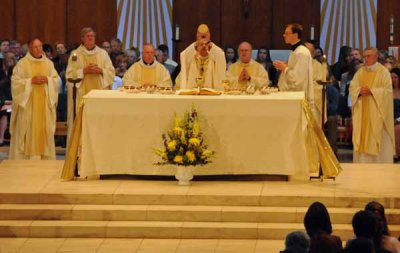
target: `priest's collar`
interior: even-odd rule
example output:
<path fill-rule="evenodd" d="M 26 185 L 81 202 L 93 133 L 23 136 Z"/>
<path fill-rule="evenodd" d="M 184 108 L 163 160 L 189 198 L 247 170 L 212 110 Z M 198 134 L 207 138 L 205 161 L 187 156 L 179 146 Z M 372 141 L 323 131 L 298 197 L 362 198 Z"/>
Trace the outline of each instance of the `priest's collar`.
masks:
<path fill-rule="evenodd" d="M 150 66 L 154 64 L 155 60 L 154 59 L 151 63 L 147 63 L 143 61 L 143 64 L 147 66 Z"/>
<path fill-rule="evenodd" d="M 155 67 L 157 63 L 157 62 L 158 61 L 154 60 L 150 63 L 148 64 L 143 61 L 143 59 L 140 59 L 139 64 L 144 67 L 149 68 Z"/>
<path fill-rule="evenodd" d="M 28 59 L 32 61 L 44 61 L 46 60 L 46 56 L 43 54 L 39 57 L 38 58 L 33 56 L 30 52 L 27 52 L 26 56 L 27 58 Z"/>
<path fill-rule="evenodd" d="M 295 49 L 299 46 L 303 44 L 301 40 L 299 40 L 296 44 L 292 45 L 291 49 L 293 50 L 291 51 L 295 51 Z"/>
<path fill-rule="evenodd" d="M 370 72 L 376 70 L 377 66 L 378 66 L 378 62 L 377 62 L 373 64 L 368 66 L 365 66 L 367 71 Z"/>

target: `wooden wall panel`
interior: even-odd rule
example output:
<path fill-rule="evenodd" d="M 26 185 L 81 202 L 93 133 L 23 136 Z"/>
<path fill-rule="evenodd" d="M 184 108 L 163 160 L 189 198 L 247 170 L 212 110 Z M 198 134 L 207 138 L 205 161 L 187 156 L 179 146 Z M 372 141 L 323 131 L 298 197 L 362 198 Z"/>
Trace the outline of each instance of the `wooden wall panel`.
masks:
<path fill-rule="evenodd" d="M 286 48 L 290 48 L 290 46 L 285 44 L 283 38 L 283 34 L 287 24 L 292 23 L 299 23 L 303 25 L 304 31 L 303 40 L 309 39 L 310 37 L 311 24 L 314 24 L 315 28 L 314 37 L 319 39 L 320 23 L 320 0 L 272 0 L 273 16 L 272 30 L 271 37 L 271 48 L 277 49 Z"/>
<path fill-rule="evenodd" d="M 0 33 L 0 40 L 3 39 L 11 39 L 15 38 L 15 11 L 14 0 L 1 0 L 0 21 L 1 26 Z"/>
<path fill-rule="evenodd" d="M 220 45 L 221 39 L 221 20 L 220 18 L 221 4 L 220 0 L 199 0 L 195 1 L 181 0 L 175 0 L 173 9 L 174 27 L 178 24 L 180 28 L 180 41 L 174 51 L 174 57 L 175 59 L 179 58 L 179 53 L 192 43 L 196 38 L 196 31 L 199 24 L 204 23 L 209 26 L 211 33 L 211 40 Z M 174 34 L 175 29 L 173 29 Z"/>
<path fill-rule="evenodd" d="M 67 32 L 68 44 L 80 43 L 80 32 L 83 27 L 92 27 L 97 33 L 96 41 L 98 45 L 103 41 L 116 37 L 117 31 L 117 11 L 116 0 L 67 0 L 67 17 L 68 15 Z"/>
<path fill-rule="evenodd" d="M 398 15 L 400 12 L 400 1 L 396 0 L 378 0 L 377 17 L 378 22 L 377 29 L 377 47 L 381 49 L 387 49 L 390 44 L 390 16 L 393 15 L 394 19 L 394 45 L 400 45 L 400 16 Z"/>
<path fill-rule="evenodd" d="M 16 8 L 16 38 L 23 43 L 34 37 L 39 37 L 42 41 L 52 43 L 59 41 L 65 41 L 66 21 L 66 0 L 16 0 L 15 4 Z"/>
<path fill-rule="evenodd" d="M 255 49 L 261 46 L 265 46 L 270 47 L 271 43 L 270 39 L 272 18 L 272 1 L 258 0 L 248 1 L 247 6 L 245 5 L 244 1 L 230 0 L 222 0 L 221 9 L 223 13 L 221 16 L 221 23 L 222 28 L 221 33 L 221 46 L 225 47 L 228 45 L 236 47 L 243 41 L 247 41 L 251 43 Z"/>

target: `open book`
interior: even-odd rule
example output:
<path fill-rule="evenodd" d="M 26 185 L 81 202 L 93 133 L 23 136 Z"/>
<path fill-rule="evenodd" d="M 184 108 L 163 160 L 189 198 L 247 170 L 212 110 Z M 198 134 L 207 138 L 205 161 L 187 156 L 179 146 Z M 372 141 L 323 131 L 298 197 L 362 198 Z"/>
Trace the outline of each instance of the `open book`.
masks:
<path fill-rule="evenodd" d="M 215 90 L 211 88 L 197 88 L 193 89 L 182 89 L 178 90 L 176 94 L 181 95 L 221 95 L 222 93 L 221 91 Z"/>

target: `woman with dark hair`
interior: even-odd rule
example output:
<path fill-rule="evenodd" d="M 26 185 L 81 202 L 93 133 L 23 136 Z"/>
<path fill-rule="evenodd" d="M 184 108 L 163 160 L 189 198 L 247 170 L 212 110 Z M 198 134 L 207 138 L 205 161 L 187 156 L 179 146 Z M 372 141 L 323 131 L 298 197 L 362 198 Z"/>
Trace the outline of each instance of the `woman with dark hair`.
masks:
<path fill-rule="evenodd" d="M 383 205 L 376 201 L 372 201 L 365 206 L 365 210 L 374 213 L 377 217 L 379 222 L 377 232 L 374 237 L 375 248 L 379 250 L 385 250 L 389 252 L 396 253 L 400 253 L 400 243 L 395 237 L 391 237 L 390 234 L 385 214 L 385 210 Z"/>
<path fill-rule="evenodd" d="M 277 82 L 276 77 L 277 73 L 277 69 L 273 66 L 269 51 L 267 48 L 262 46 L 258 49 L 256 61 L 261 64 L 262 64 L 264 68 L 268 73 L 268 75 L 272 85 L 276 85 Z"/>
<path fill-rule="evenodd" d="M 329 213 L 325 206 L 320 202 L 315 202 L 310 205 L 305 215 L 304 220 L 304 225 L 308 235 L 310 236 L 311 242 L 311 248 L 313 248 L 313 244 L 317 243 L 321 238 L 321 236 L 325 236 L 331 237 L 332 240 L 335 241 L 337 246 L 342 250 L 342 242 L 339 236 L 332 235 L 332 226 Z"/>
<path fill-rule="evenodd" d="M 238 54 L 236 49 L 230 46 L 227 46 L 225 49 L 226 66 L 228 70 L 229 68 L 229 66 L 237 61 L 238 57 Z"/>
<path fill-rule="evenodd" d="M 337 62 L 333 65 L 332 70 L 334 76 L 337 81 L 341 81 L 341 75 L 349 70 L 348 69 L 351 60 L 351 56 L 352 48 L 348 46 L 342 46 L 340 49 L 338 62 Z"/>
<path fill-rule="evenodd" d="M 391 70 L 391 74 L 393 89 L 393 99 L 394 105 L 393 109 L 394 109 L 395 137 L 396 148 L 395 159 L 396 162 L 400 160 L 400 69 L 396 67 Z"/>

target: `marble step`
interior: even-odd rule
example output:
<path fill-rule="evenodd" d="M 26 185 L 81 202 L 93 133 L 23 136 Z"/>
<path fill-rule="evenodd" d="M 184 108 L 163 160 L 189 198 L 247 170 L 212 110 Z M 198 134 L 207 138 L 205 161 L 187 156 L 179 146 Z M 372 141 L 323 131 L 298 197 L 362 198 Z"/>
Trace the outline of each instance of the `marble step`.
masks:
<path fill-rule="evenodd" d="M 0 223 L 0 237 L 25 237 L 48 238 L 156 238 L 200 239 L 256 239 L 283 240 L 288 233 L 297 230 L 304 230 L 303 224 L 297 223 L 254 223 L 232 222 L 177 222 L 155 221 L 50 221 L 36 220 L 16 221 L 2 220 Z M 334 224 L 334 234 L 341 236 L 342 240 L 347 240 L 353 236 L 352 228 L 350 224 Z M 400 225 L 394 225 L 389 227 L 394 236 L 400 236 Z"/>
<path fill-rule="evenodd" d="M 178 222 L 144 221 L 39 221 L 41 220 L 11 221 L 4 220 L 0 222 L 0 237 L 25 237 L 48 238 L 165 238 L 188 239 L 254 239 L 283 240 L 289 232 L 300 230 L 304 230 L 303 224 L 297 223 L 250 223 L 228 222 Z M 353 237 L 352 225 L 348 224 L 335 224 L 333 227 L 333 234 L 340 236 L 344 242 Z M 400 234 L 400 225 L 391 225 L 389 228 L 393 236 L 398 237 Z"/>
<path fill-rule="evenodd" d="M 58 205 L 36 204 L 0 204 L 0 220 L 66 220 L 89 221 L 178 221 L 211 222 L 246 222 L 303 223 L 303 218 L 308 208 L 302 207 L 262 207 L 240 206 L 188 206 L 166 205 Z M 360 208 L 328 208 L 330 214 L 332 223 L 339 224 L 351 224 L 352 217 Z M 386 216 L 389 224 L 400 225 L 400 209 L 386 209 Z"/>
<path fill-rule="evenodd" d="M 0 252 L 37 253 L 76 252 L 116 253 L 150 252 L 163 253 L 197 253 L 248 252 L 255 253 L 278 252 L 284 249 L 284 240 L 248 240 L 226 239 L 169 239 L 131 238 L 34 238 L 0 238 Z"/>
<path fill-rule="evenodd" d="M 285 195 L 244 195 L 236 194 L 226 195 L 219 193 L 215 196 L 211 191 L 204 195 L 198 194 L 174 194 L 164 193 L 161 191 L 151 193 L 135 194 L 114 194 L 92 193 L 76 193 L 78 194 L 65 193 L 0 193 L 0 204 L 87 204 L 110 205 L 195 205 L 238 206 L 266 206 L 307 207 L 315 201 L 319 201 L 323 203 L 328 207 L 349 208 L 363 208 L 369 202 L 373 200 L 380 202 L 387 208 L 400 208 L 400 198 L 394 197 L 379 197 L 371 195 L 365 196 L 336 196 L 336 197 L 312 195 L 307 196 Z"/>

